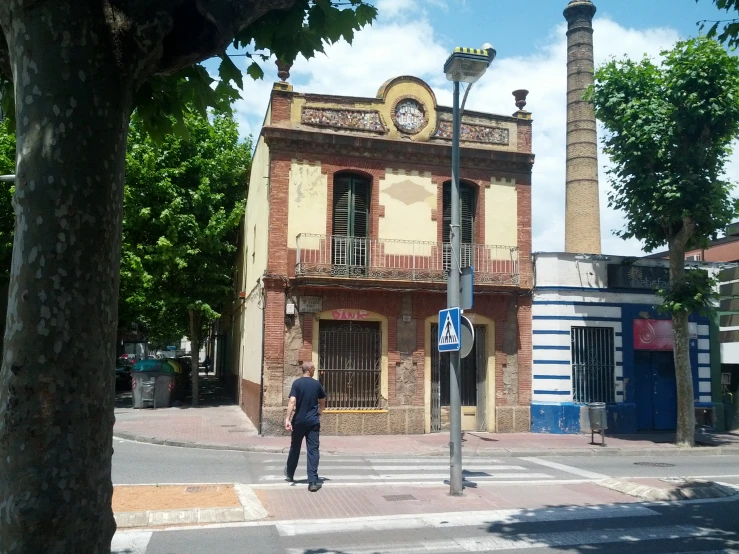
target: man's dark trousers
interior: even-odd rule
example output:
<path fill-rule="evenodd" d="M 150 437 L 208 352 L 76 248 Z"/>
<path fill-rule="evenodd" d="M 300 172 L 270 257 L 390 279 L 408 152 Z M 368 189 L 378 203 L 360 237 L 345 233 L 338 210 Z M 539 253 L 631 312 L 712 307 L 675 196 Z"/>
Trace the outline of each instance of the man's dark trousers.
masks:
<path fill-rule="evenodd" d="M 301 447 L 304 437 L 306 441 L 307 455 L 307 474 L 309 483 L 318 483 L 319 445 L 319 441 L 320 423 L 312 424 L 294 424 L 291 436 L 291 445 L 287 462 L 287 476 L 293 477 L 299 461 Z"/>

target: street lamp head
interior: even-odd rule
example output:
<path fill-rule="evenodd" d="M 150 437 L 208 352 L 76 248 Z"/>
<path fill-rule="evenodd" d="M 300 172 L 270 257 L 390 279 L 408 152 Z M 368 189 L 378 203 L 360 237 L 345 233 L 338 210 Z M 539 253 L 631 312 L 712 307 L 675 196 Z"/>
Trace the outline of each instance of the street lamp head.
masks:
<path fill-rule="evenodd" d="M 496 53 L 495 49 L 490 46 L 490 48 L 477 49 L 457 47 L 447 60 L 444 66 L 444 71 L 448 80 L 460 82 L 473 83 L 477 81 L 485 72 L 495 57 Z"/>
<path fill-rule="evenodd" d="M 493 62 L 497 54 L 497 52 L 493 45 L 489 43 L 485 43 L 482 47 L 482 49 L 488 52 L 488 57 L 491 63 Z"/>

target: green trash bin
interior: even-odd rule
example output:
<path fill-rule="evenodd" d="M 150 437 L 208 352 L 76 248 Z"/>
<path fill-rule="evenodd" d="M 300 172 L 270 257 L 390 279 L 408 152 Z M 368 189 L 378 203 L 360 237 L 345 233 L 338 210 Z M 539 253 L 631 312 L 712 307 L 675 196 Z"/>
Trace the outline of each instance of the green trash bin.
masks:
<path fill-rule="evenodd" d="M 133 408 L 138 409 L 150 407 L 155 408 L 162 408 L 171 407 L 177 391 L 175 367 L 166 360 L 142 360 L 134 365 L 131 372 L 132 378 L 132 388 Z"/>

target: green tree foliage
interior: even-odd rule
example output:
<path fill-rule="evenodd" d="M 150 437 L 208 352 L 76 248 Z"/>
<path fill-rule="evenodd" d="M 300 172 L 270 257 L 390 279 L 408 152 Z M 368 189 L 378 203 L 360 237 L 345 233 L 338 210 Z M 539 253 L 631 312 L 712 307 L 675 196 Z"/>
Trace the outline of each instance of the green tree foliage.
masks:
<path fill-rule="evenodd" d="M 724 167 L 731 151 L 730 146 L 739 129 L 739 59 L 728 54 L 717 41 L 703 37 L 677 43 L 672 50 L 664 52 L 661 66 L 648 59 L 638 62 L 613 60 L 597 69 L 591 93 L 597 115 L 608 131 L 602 143 L 613 164 L 609 174 L 613 189 L 609 194 L 609 205 L 625 213 L 624 228 L 615 232 L 622 237 L 642 240 L 648 252 L 667 243 L 670 254 L 670 287 L 662 293 L 666 301 L 664 306 L 672 315 L 675 338 L 675 357 L 678 388 L 678 444 L 692 445 L 694 441 L 693 387 L 688 352 L 688 316 L 691 311 L 709 306 L 713 298 L 712 281 L 696 272 L 685 272 L 685 251 L 714 238 L 737 214 L 737 205 L 730 195 L 732 185 L 724 177 Z"/>
<path fill-rule="evenodd" d="M 209 45 L 200 44 L 191 36 L 178 38 L 187 42 L 190 50 L 163 62 L 162 66 L 138 87 L 134 95 L 135 117 L 144 130 L 158 140 L 170 133 L 186 134 L 185 115 L 193 107 L 205 117 L 208 109 L 227 110 L 233 100 L 239 98 L 243 87 L 243 75 L 227 52 L 229 46 L 247 50 L 246 56 L 251 60 L 246 72 L 252 79 L 263 79 L 264 72 L 260 64 L 269 60 L 271 55 L 290 64 L 300 55 L 308 59 L 325 52 L 325 45 L 344 40 L 351 43 L 355 33 L 375 20 L 377 9 L 365 0 L 279 0 L 260 17 L 246 25 L 237 26 L 240 22 L 236 20 L 215 22 L 222 24 L 218 31 L 225 32 L 207 38 Z M 7 80 L 0 77 L 0 105 L 9 115 L 9 125 L 14 126 L 14 89 L 6 73 Z M 250 9 L 236 7 L 237 0 L 216 0 L 209 16 L 227 17 L 228 12 L 235 11 L 247 20 Z M 216 56 L 221 59 L 218 79 L 212 77 L 200 61 Z M 198 26 L 209 26 L 210 21 L 194 20 L 205 17 L 206 13 L 188 14 L 194 32 Z M 155 10 L 147 5 L 142 14 L 131 13 L 128 18 L 133 22 Z M 149 4 L 163 3 L 161 11 L 166 12 L 165 2 L 154 1 Z"/>
<path fill-rule="evenodd" d="M 244 46 L 255 61 L 272 55 L 285 64 L 293 62 L 298 53 L 309 58 L 334 41 L 352 39 L 355 32 L 374 18 L 375 9 L 362 0 L 133 0 L 117 1 L 44 0 L 0 2 L 0 73 L 8 82 L 0 83 L 4 112 L 15 116 L 18 151 L 14 202 L 17 213 L 8 299 L 0 389 L 0 552 L 108 552 L 115 527 L 112 509 L 111 459 L 114 417 L 113 370 L 118 310 L 127 129 L 134 110 L 142 128 L 162 139 L 169 131 L 186 129 L 187 106 L 193 105 L 203 117 L 210 106 L 220 112 L 239 93 L 241 74 L 227 56 L 227 49 Z M 166 233 L 158 254 L 169 262 L 190 263 L 190 252 Z M 163 218 L 175 218 L 182 226 L 177 233 L 190 234 L 185 210 L 174 203 Z M 200 63 L 214 57 L 222 58 L 217 84 Z M 193 314 L 208 313 L 205 299 L 188 307 Z M 197 279 L 202 275 L 193 268 L 184 264 L 183 272 Z M 257 62 L 248 72 L 252 78 L 262 74 Z M 183 198 L 197 208 L 198 197 Z M 175 287 L 180 276 L 166 274 Z"/>
<path fill-rule="evenodd" d="M 193 343 L 193 403 L 197 405 L 197 354 L 204 324 L 218 317 L 225 303 L 232 295 L 237 233 L 243 215 L 248 175 L 251 163 L 251 141 L 239 142 L 238 130 L 232 112 L 216 113 L 211 121 L 193 110 L 183 113 L 187 138 L 171 135 L 156 144 L 136 119 L 131 127 L 128 144 L 121 271 L 120 324 L 139 323 L 148 329 L 154 341 L 161 344 L 187 335 Z"/>
<path fill-rule="evenodd" d="M 9 277 L 9 271 L 12 258 L 13 230 L 15 219 L 12 203 L 12 199 L 15 187 L 13 182 L 0 181 L 0 284 L 7 284 Z M 16 138 L 9 122 L 6 118 L 0 124 L 0 174 L 5 175 L 15 174 L 15 166 Z M 1 313 L 0 317 L 4 320 L 5 313 Z"/>
<path fill-rule="evenodd" d="M 699 22 L 699 27 L 701 31 L 708 27 L 707 36 L 710 38 L 716 38 L 723 43 L 727 43 L 732 48 L 739 45 L 739 17 L 735 17 L 739 11 L 739 0 L 712 0 L 718 9 L 722 10 L 733 16 L 725 20 L 711 21 L 706 20 Z"/>

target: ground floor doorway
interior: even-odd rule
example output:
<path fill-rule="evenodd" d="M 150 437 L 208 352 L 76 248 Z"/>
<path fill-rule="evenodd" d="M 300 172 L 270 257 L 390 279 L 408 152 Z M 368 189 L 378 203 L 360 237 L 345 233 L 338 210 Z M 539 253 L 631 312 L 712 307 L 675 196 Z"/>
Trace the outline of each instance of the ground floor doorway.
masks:
<path fill-rule="evenodd" d="M 486 326 L 475 326 L 475 343 L 472 351 L 467 357 L 462 359 L 461 380 L 462 431 L 487 431 L 486 407 L 487 369 L 488 358 L 486 344 Z M 449 355 L 438 353 L 438 323 L 432 323 L 430 337 L 432 342 L 431 355 L 431 432 L 438 432 L 449 430 L 449 414 L 450 396 Z"/>
<path fill-rule="evenodd" d="M 381 391 L 381 331 L 379 322 L 344 322 L 322 321 L 320 325 L 319 344 L 318 376 L 327 394 L 327 409 L 360 410 L 376 409 L 380 407 Z"/>
<path fill-rule="evenodd" d="M 634 351 L 634 360 L 637 421 L 638 430 L 654 430 L 659 431 L 676 429 L 677 415 L 677 392 L 674 359 L 672 351 Z"/>

